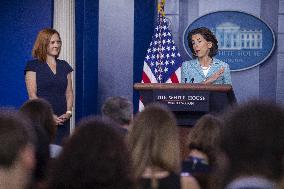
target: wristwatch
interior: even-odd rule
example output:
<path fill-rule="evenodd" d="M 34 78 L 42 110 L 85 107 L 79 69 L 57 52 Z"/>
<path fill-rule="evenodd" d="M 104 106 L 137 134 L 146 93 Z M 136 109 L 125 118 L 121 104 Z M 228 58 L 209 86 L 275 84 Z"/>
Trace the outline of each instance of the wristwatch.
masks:
<path fill-rule="evenodd" d="M 72 116 L 72 111 L 68 110 L 67 112 L 66 110 L 66 114 L 69 114 L 71 118 Z"/>

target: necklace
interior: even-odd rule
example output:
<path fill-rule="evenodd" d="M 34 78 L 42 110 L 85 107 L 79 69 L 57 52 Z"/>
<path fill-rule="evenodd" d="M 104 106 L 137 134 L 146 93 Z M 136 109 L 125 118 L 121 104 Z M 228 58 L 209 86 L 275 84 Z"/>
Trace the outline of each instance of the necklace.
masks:
<path fill-rule="evenodd" d="M 212 66 L 210 65 L 206 67 L 205 66 L 201 66 L 202 71 L 203 70 L 207 70 Z"/>
<path fill-rule="evenodd" d="M 208 66 L 202 66 L 200 63 L 200 65 L 203 71 L 204 70 L 208 70 L 210 68 L 213 61 L 212 58 L 211 58 L 208 64 Z"/>

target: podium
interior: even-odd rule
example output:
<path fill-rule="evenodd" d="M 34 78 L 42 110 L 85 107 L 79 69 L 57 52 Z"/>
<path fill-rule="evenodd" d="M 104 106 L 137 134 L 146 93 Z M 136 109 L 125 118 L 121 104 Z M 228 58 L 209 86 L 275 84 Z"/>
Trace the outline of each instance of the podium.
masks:
<path fill-rule="evenodd" d="M 173 112 L 176 116 L 177 120 L 179 126 L 193 126 L 198 119 L 203 115 L 209 113 L 217 113 L 223 111 L 227 107 L 233 105 L 236 101 L 232 86 L 227 84 L 219 85 L 221 84 L 213 84 L 209 85 L 203 84 L 192 84 L 184 83 L 180 84 L 168 83 L 137 83 L 133 85 L 135 90 L 139 91 L 142 101 L 145 106 L 153 102 L 158 102 L 167 105 Z"/>

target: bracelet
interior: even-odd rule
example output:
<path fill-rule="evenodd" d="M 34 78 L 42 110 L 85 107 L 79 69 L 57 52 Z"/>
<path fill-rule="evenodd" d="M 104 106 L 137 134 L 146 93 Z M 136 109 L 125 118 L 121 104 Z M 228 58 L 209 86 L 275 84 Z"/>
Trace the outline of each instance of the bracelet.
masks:
<path fill-rule="evenodd" d="M 72 111 L 68 110 L 67 112 L 66 110 L 66 114 L 70 114 L 72 117 Z"/>

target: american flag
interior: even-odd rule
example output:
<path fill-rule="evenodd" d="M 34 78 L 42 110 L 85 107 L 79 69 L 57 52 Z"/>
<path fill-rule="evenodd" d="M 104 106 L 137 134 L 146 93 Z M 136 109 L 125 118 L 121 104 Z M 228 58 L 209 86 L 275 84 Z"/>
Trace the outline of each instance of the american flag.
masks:
<path fill-rule="evenodd" d="M 169 29 L 166 17 L 160 14 L 158 23 L 155 28 L 154 33 L 145 57 L 142 78 L 142 83 L 180 83 L 180 69 L 182 62 L 181 56 L 174 41 L 171 33 Z"/>
<path fill-rule="evenodd" d="M 145 57 L 142 76 L 142 83 L 180 83 L 181 75 L 181 68 L 182 61 L 181 56 L 174 41 L 167 22 L 167 18 L 161 14 L 159 14 L 159 19 L 156 27 L 155 28 L 154 33 Z M 140 101 L 139 110 L 141 105 L 141 97 Z"/>

